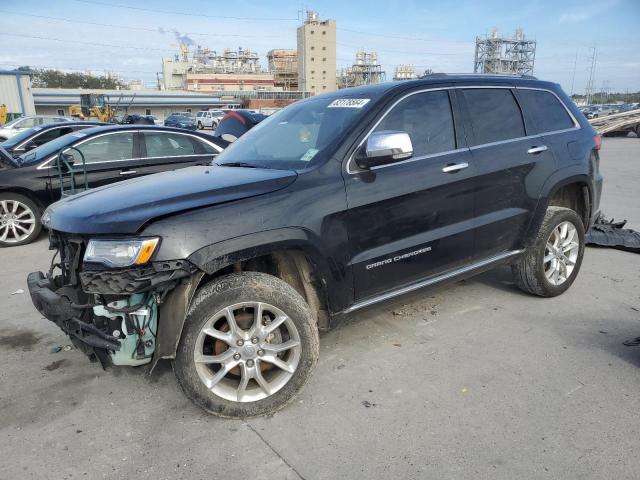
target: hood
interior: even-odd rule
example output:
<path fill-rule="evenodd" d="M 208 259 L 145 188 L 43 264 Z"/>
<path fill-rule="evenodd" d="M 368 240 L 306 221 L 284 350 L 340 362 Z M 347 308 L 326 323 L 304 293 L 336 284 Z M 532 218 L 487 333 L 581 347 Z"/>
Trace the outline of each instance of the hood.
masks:
<path fill-rule="evenodd" d="M 63 232 L 83 234 L 134 234 L 146 223 L 153 219 L 183 211 L 222 203 L 272 192 L 283 188 L 292 183 L 297 175 L 294 171 L 232 167 L 213 166 L 198 166 L 160 173 L 120 182 L 90 190 L 61 200 L 50 206 L 43 218 L 47 227 Z"/>

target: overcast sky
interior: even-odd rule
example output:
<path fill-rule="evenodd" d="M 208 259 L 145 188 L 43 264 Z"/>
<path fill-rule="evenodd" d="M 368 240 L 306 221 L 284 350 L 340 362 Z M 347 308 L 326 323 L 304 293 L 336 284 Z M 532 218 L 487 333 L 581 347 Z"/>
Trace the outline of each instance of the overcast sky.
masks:
<path fill-rule="evenodd" d="M 597 46 L 596 89 L 608 84 L 610 91 L 640 91 L 640 0 L 524 1 L 516 2 L 459 0 L 455 2 L 369 0 L 361 1 L 329 0 L 313 4 L 284 0 L 210 2 L 201 0 L 138 2 L 122 0 L 0 0 L 0 70 L 22 65 L 80 70 L 115 71 L 128 79 L 141 79 L 150 84 L 155 83 L 156 73 L 161 70 L 161 58 L 175 54 L 176 34 L 215 51 L 243 46 L 260 53 L 262 66 L 266 67 L 266 52 L 273 48 L 295 48 L 297 28 L 305 8 L 316 9 L 322 18 L 336 18 L 338 67 L 346 67 L 352 62 L 358 49 L 376 50 L 390 80 L 396 64 L 413 64 L 419 72 L 429 68 L 436 72 L 473 72 L 475 36 L 487 34 L 495 27 L 502 33 L 511 35 L 520 26 L 528 37 L 538 41 L 534 74 L 540 78 L 560 82 L 567 92 L 582 93 L 587 83 L 592 47 Z"/>

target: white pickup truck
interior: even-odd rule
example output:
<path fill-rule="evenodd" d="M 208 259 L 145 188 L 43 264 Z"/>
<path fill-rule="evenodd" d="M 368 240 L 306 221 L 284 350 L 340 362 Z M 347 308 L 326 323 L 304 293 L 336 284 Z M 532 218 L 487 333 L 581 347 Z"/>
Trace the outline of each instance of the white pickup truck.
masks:
<path fill-rule="evenodd" d="M 198 129 L 210 128 L 213 130 L 215 130 L 220 121 L 225 114 L 225 112 L 221 110 L 209 110 L 198 112 L 196 119 Z"/>

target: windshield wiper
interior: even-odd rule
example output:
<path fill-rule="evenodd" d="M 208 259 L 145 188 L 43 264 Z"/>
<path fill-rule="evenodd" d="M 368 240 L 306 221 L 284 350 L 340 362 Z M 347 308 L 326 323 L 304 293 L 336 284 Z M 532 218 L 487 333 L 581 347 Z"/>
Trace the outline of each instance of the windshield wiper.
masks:
<path fill-rule="evenodd" d="M 230 162 L 226 163 L 221 163 L 216 165 L 221 166 L 234 167 L 253 168 L 258 168 L 258 167 L 252 164 L 245 162 Z"/>

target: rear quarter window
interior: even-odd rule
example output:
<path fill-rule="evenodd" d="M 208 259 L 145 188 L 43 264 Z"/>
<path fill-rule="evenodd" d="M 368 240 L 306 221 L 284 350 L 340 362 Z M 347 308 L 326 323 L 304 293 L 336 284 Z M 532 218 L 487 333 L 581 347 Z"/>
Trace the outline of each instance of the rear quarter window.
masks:
<path fill-rule="evenodd" d="M 537 129 L 537 133 L 542 133 L 568 129 L 575 127 L 574 123 L 567 111 L 555 95 L 547 91 L 527 89 L 519 89 L 518 93 L 524 109 L 532 119 Z"/>
<path fill-rule="evenodd" d="M 506 88 L 472 88 L 470 89 L 461 89 L 466 102 L 475 139 L 475 145 L 484 144 L 518 138 L 525 136 L 525 129 L 521 111 L 510 89 Z"/>

